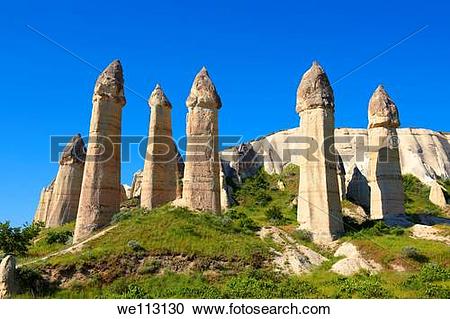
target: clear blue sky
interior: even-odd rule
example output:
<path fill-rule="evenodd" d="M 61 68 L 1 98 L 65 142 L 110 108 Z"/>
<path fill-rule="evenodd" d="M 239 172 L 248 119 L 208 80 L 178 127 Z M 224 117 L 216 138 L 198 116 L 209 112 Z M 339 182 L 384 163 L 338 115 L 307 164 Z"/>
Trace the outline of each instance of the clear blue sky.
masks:
<path fill-rule="evenodd" d="M 0 221 L 8 219 L 17 225 L 32 220 L 41 188 L 55 176 L 58 166 L 49 162 L 49 135 L 88 133 L 91 110 L 92 91 L 98 72 L 30 29 L 27 24 L 98 68 L 104 68 L 112 59 L 119 58 L 123 64 L 126 86 L 146 98 L 156 83 L 160 82 L 173 105 L 174 136 L 184 134 L 186 109 L 184 103 L 194 76 L 205 64 L 224 102 L 220 115 L 220 134 L 241 134 L 247 139 L 298 125 L 298 117 L 295 111 L 295 92 L 302 74 L 315 59 L 322 63 L 332 83 L 366 62 L 371 61 L 334 85 L 336 104 L 336 125 L 340 127 L 365 127 L 367 123 L 367 102 L 378 83 L 383 83 L 399 107 L 402 126 L 450 131 L 448 94 L 450 86 L 450 35 L 449 4 L 443 1 L 264 1 L 111 1 L 55 1 L 3 2 L 0 14 L 2 76 L 0 80 L 2 106 L 0 110 L 0 127 L 2 138 L 0 153 L 1 180 L 0 201 Z M 147 134 L 149 108 L 146 102 L 126 89 L 127 104 L 123 111 L 123 134 Z M 130 163 L 123 164 L 123 183 L 130 183 L 133 172 L 142 167 L 144 163 L 135 153 Z M 384 55 L 371 59 L 390 48 Z M 407 37 L 422 28 L 417 34 Z"/>

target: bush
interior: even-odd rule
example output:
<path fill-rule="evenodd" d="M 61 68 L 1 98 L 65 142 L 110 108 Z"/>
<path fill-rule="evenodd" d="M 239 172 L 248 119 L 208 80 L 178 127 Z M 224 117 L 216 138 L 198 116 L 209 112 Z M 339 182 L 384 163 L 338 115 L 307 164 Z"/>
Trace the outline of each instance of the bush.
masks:
<path fill-rule="evenodd" d="M 231 209 L 227 211 L 222 219 L 224 226 L 229 226 L 227 227 L 233 226 L 228 224 L 232 224 L 236 225 L 239 231 L 248 232 L 254 232 L 258 230 L 259 230 L 259 226 L 250 218 L 244 213 L 243 212 L 239 212 L 233 209 Z"/>
<path fill-rule="evenodd" d="M 337 286 L 336 298 L 350 298 L 354 297 L 361 298 L 388 298 L 392 297 L 389 291 L 384 288 L 381 280 L 379 276 L 370 275 L 366 274 L 360 274 L 355 276 L 343 278 L 341 277 L 333 281 Z"/>
<path fill-rule="evenodd" d="M 46 240 L 47 244 L 52 244 L 56 243 L 61 244 L 69 244 L 73 236 L 73 232 L 68 230 L 65 231 L 49 231 L 46 236 Z"/>
<path fill-rule="evenodd" d="M 158 260 L 147 260 L 147 262 L 146 260 L 140 269 L 139 268 L 139 273 L 142 274 L 153 274 L 157 272 L 160 268 L 161 266 L 161 262 Z"/>
<path fill-rule="evenodd" d="M 139 242 L 134 240 L 130 240 L 127 244 L 134 252 L 138 252 L 145 251 L 145 249 Z"/>
<path fill-rule="evenodd" d="M 426 262 L 430 259 L 429 258 L 418 251 L 415 247 L 407 246 L 402 248 L 402 255 L 407 258 L 414 260 L 418 262 Z"/>
<path fill-rule="evenodd" d="M 128 219 L 132 216 L 130 211 L 121 211 L 121 212 L 114 214 L 111 221 L 111 225 L 117 224 L 118 223 L 121 221 L 127 220 Z"/>
<path fill-rule="evenodd" d="M 295 238 L 301 241 L 312 242 L 313 238 L 312 233 L 306 230 L 302 229 L 298 229 L 293 232 L 294 239 Z"/>
<path fill-rule="evenodd" d="M 402 284 L 403 287 L 414 290 L 418 290 L 423 297 L 428 298 L 439 298 L 446 299 L 450 298 L 450 288 L 444 286 L 435 282 L 445 282 L 450 280 L 450 269 L 441 266 L 433 263 L 429 263 L 424 265 L 423 265 L 419 273 L 412 275 L 405 280 Z"/>
<path fill-rule="evenodd" d="M 362 238 L 374 236 L 392 235 L 396 236 L 400 236 L 404 234 L 404 229 L 397 227 L 390 227 L 386 225 L 383 221 L 377 221 L 373 222 L 372 221 L 365 223 L 366 228 L 359 230 L 355 231 L 349 230 L 347 234 L 355 238 Z"/>
<path fill-rule="evenodd" d="M 269 176 L 265 171 L 261 168 L 254 176 L 246 178 L 240 188 L 236 190 L 237 199 L 241 204 L 249 206 L 253 205 L 262 206 L 266 206 L 273 199 L 268 192 L 270 187 Z"/>
<path fill-rule="evenodd" d="M 20 294 L 30 294 L 34 298 L 38 297 L 42 297 L 50 295 L 56 290 L 56 286 L 45 279 L 42 276 L 38 271 L 24 266 L 16 269 L 16 278 Z"/>
<path fill-rule="evenodd" d="M 27 254 L 29 246 L 32 244 L 32 240 L 38 235 L 44 226 L 42 222 L 33 223 L 30 225 L 25 224 L 23 227 L 11 227 L 10 223 L 11 222 L 7 221 L 0 224 L 0 250 L 6 255 L 14 255 L 23 256 Z"/>
<path fill-rule="evenodd" d="M 286 218 L 284 217 L 282 212 L 280 208 L 276 206 L 271 206 L 273 207 L 269 207 L 265 212 L 265 215 L 268 221 L 276 225 L 281 225 L 286 223 Z"/>
<path fill-rule="evenodd" d="M 442 210 L 431 202 L 429 200 L 430 187 L 429 187 L 424 184 L 416 177 L 410 174 L 403 175 L 403 183 L 405 195 L 405 211 L 408 213 L 421 213 L 440 214 Z"/>

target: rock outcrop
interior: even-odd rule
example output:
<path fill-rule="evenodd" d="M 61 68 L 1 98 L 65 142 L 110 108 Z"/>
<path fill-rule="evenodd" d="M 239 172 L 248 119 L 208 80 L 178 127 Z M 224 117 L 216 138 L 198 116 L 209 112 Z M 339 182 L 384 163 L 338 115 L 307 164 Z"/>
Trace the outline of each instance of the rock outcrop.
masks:
<path fill-rule="evenodd" d="M 309 273 L 313 268 L 322 264 L 327 258 L 317 253 L 311 249 L 298 243 L 286 232 L 276 227 L 263 227 L 259 233 L 260 239 L 270 239 L 279 246 L 280 250 L 273 250 L 274 257 L 273 262 L 277 270 L 283 273 L 290 274 L 296 274 Z"/>
<path fill-rule="evenodd" d="M 63 151 L 62 155 L 59 162 L 59 168 L 53 188 L 51 201 L 46 220 L 46 227 L 56 227 L 76 220 L 83 176 L 85 156 L 85 146 L 80 134 L 72 138 Z"/>
<path fill-rule="evenodd" d="M 125 104 L 123 74 L 122 67 L 119 61 L 115 60 L 101 73 L 96 82 L 93 98 L 93 106 L 86 160 L 74 237 L 74 243 L 78 242 L 89 236 L 94 231 L 110 223 L 112 216 L 120 210 L 121 192 L 120 178 L 121 174 L 121 131 L 122 109 Z"/>
<path fill-rule="evenodd" d="M 337 249 L 334 255 L 336 257 L 346 257 L 332 265 L 331 270 L 336 273 L 345 276 L 350 276 L 355 274 L 363 270 L 367 271 L 371 273 L 376 273 L 383 269 L 381 265 L 372 260 L 368 260 L 363 257 L 358 250 L 356 246 L 349 242 L 345 242 Z"/>
<path fill-rule="evenodd" d="M 130 192 L 130 198 L 140 198 L 141 194 L 142 181 L 143 177 L 143 169 L 141 169 L 134 173 L 133 176 Z"/>
<path fill-rule="evenodd" d="M 432 183 L 429 196 L 429 200 L 436 205 L 444 209 L 447 205 L 446 197 L 442 188 L 437 182 L 433 182 L 435 183 Z"/>
<path fill-rule="evenodd" d="M 341 210 L 341 206 L 337 174 L 336 154 L 334 150 L 334 98 L 332 89 L 326 74 L 316 62 L 311 67 L 303 76 L 297 92 L 297 103 L 296 110 L 301 118 L 300 129 L 300 135 L 306 138 L 308 142 L 312 143 L 304 153 L 300 160 L 300 176 L 297 217 L 301 228 L 311 231 L 314 241 L 327 242 L 338 238 L 344 231 Z"/>
<path fill-rule="evenodd" d="M 387 220 L 404 215 L 404 193 L 401 174 L 399 151 L 398 150 L 398 139 L 396 130 L 400 125 L 397 107 L 381 85 L 377 87 L 370 100 L 368 112 L 369 118 L 368 136 L 369 148 L 368 179 L 370 190 L 370 217 L 372 220 L 383 219 Z"/>
<path fill-rule="evenodd" d="M 221 208 L 220 189 L 220 162 L 218 150 L 218 111 L 222 104 L 219 96 L 214 85 L 211 80 L 206 69 L 202 68 L 195 78 L 188 98 L 186 102 L 188 109 L 186 134 L 187 138 L 187 146 L 185 167 L 183 183 L 183 192 L 182 201 L 184 205 L 193 210 L 208 211 L 216 213 L 220 213 Z"/>
<path fill-rule="evenodd" d="M 424 183 L 430 185 L 438 178 L 450 178 L 450 133 L 445 133 L 419 128 L 397 128 L 399 141 L 400 163 L 402 174 L 411 174 L 417 177 Z M 275 133 L 221 152 L 221 159 L 229 161 L 229 167 L 236 168 L 231 173 L 246 177 L 251 176 L 262 166 L 269 174 L 279 173 L 290 163 L 299 165 L 299 156 L 298 151 L 301 145 L 298 141 L 300 134 L 300 128 L 295 128 Z M 335 128 L 335 146 L 336 150 L 342 158 L 346 173 L 347 197 L 349 197 L 349 183 L 353 180 L 352 187 L 356 186 L 357 195 L 362 201 L 357 203 L 364 207 L 368 207 L 369 199 L 367 178 L 368 164 L 367 148 L 368 142 L 368 136 L 367 129 L 349 128 Z M 362 204 L 367 201 L 367 205 Z M 228 174 L 229 170 L 224 172 Z"/>
<path fill-rule="evenodd" d="M 16 272 L 16 265 L 15 256 L 8 255 L 1 259 L 0 266 L 0 299 L 4 299 L 12 297 L 16 293 L 17 287 L 15 272 Z"/>
<path fill-rule="evenodd" d="M 174 200 L 177 198 L 177 152 L 175 144 L 172 138 L 172 133 L 171 112 L 172 106 L 160 86 L 158 84 L 150 96 L 148 103 L 151 109 L 147 148 L 141 188 L 141 207 L 152 209 Z"/>
<path fill-rule="evenodd" d="M 36 210 L 35 215 L 33 220 L 36 222 L 41 222 L 45 224 L 47 220 L 49 209 L 51 205 L 51 201 L 54 187 L 55 180 L 53 180 L 48 186 L 43 188 L 41 192 L 39 201 L 38 206 Z"/>

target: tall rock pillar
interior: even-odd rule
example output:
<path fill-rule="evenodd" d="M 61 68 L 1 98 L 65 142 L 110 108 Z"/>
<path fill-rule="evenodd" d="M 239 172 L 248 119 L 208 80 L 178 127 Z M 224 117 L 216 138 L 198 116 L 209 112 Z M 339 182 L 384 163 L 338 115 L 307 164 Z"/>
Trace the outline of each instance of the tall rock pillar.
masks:
<path fill-rule="evenodd" d="M 121 130 L 122 108 L 125 104 L 123 75 L 121 63 L 117 60 L 111 63 L 99 76 L 95 86 L 93 98 L 93 108 L 90 126 L 90 132 L 80 198 L 74 237 L 74 242 L 78 242 L 89 236 L 92 232 L 108 224 L 115 213 L 119 212 L 121 197 L 121 186 L 120 182 L 121 166 Z"/>
<path fill-rule="evenodd" d="M 371 220 L 396 218 L 404 215 L 404 193 L 401 174 L 398 145 L 397 129 L 400 125 L 397 107 L 381 85 L 380 84 L 373 94 L 369 102 L 368 115 L 369 121 L 368 132 L 369 154 L 368 179 L 370 190 L 370 216 Z"/>
<path fill-rule="evenodd" d="M 65 148 L 63 152 L 59 163 L 60 165 L 54 185 L 52 195 L 50 206 L 46 220 L 46 227 L 55 227 L 76 220 L 83 176 L 85 156 L 85 146 L 80 134 L 72 138 Z"/>
<path fill-rule="evenodd" d="M 159 85 L 157 85 L 150 97 L 148 103 L 151 108 L 147 150 L 143 173 L 143 178 L 141 188 L 141 207 L 152 209 L 168 202 L 175 200 L 177 196 L 177 152 L 172 137 L 171 110 L 172 106 Z"/>
<path fill-rule="evenodd" d="M 216 213 L 220 213 L 221 208 L 220 191 L 220 161 L 218 151 L 218 110 L 221 106 L 221 101 L 211 80 L 206 69 L 202 68 L 195 78 L 188 98 L 186 104 L 188 108 L 186 133 L 187 137 L 187 147 L 185 169 L 183 183 L 183 201 L 186 206 L 194 210 L 208 211 Z"/>
<path fill-rule="evenodd" d="M 298 205 L 298 220 L 300 227 L 311 232 L 315 241 L 327 242 L 337 238 L 344 232 L 341 210 L 341 206 L 337 174 L 336 154 L 334 150 L 334 98 L 332 89 L 326 74 L 320 65 L 314 62 L 312 66 L 303 76 L 297 91 L 297 99 L 296 110 L 301 118 L 300 131 L 301 136 L 308 138 L 312 143 L 302 156 L 300 164 L 300 175 Z"/>

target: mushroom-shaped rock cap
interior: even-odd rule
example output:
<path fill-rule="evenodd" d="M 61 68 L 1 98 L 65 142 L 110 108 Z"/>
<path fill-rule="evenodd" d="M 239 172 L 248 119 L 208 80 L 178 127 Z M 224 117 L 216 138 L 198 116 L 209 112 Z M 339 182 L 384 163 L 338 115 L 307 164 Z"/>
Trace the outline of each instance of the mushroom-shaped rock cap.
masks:
<path fill-rule="evenodd" d="M 160 106 L 163 107 L 172 108 L 172 106 L 159 84 L 157 84 L 155 88 L 152 92 L 149 98 L 148 103 L 150 107 L 156 107 Z"/>
<path fill-rule="evenodd" d="M 203 67 L 200 72 L 196 75 L 189 95 L 186 101 L 186 105 L 188 108 L 195 107 L 199 107 L 213 109 L 218 109 L 222 106 L 220 98 L 213 83 L 210 78 L 208 73 L 205 67 Z"/>
<path fill-rule="evenodd" d="M 392 128 L 397 128 L 400 126 L 399 117 L 398 111 L 396 105 L 387 93 L 382 85 L 379 85 L 373 94 L 369 102 L 368 114 L 369 120 L 369 128 L 381 127 Z"/>
<path fill-rule="evenodd" d="M 334 110 L 334 98 L 333 91 L 327 76 L 322 67 L 317 62 L 313 62 L 311 67 L 303 76 L 297 91 L 297 96 L 296 109 L 297 113 L 310 109 L 323 108 Z"/>
<path fill-rule="evenodd" d="M 124 98 L 124 93 L 123 89 L 124 87 L 123 72 L 121 64 L 119 60 L 115 60 L 108 65 L 98 77 L 95 85 L 94 94 L 102 95 L 106 95 L 114 97 Z"/>
<path fill-rule="evenodd" d="M 60 164 L 81 163 L 85 161 L 86 153 L 85 145 L 83 139 L 82 139 L 80 134 L 78 134 L 71 138 L 71 139 L 64 149 L 62 155 L 61 154 Z"/>

